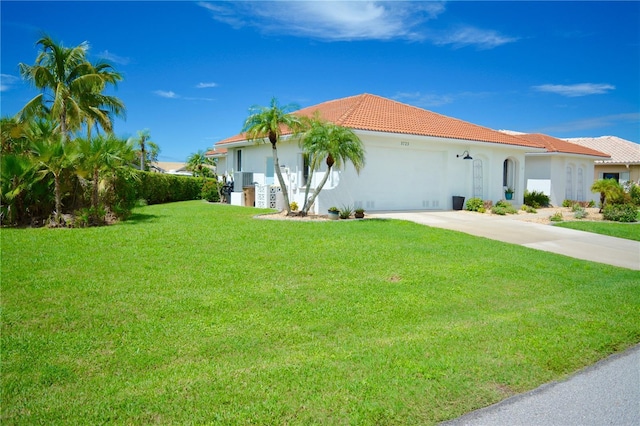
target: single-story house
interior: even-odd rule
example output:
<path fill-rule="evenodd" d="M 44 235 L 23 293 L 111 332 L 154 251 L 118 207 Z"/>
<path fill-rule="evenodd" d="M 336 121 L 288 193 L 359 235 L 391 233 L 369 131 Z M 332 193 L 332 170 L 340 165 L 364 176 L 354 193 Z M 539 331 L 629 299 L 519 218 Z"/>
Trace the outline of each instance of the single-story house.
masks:
<path fill-rule="evenodd" d="M 513 204 L 522 204 L 528 176 L 526 169 L 528 158 L 535 154 L 548 155 L 548 179 L 565 179 L 566 168 L 569 163 L 582 170 L 582 188 L 590 188 L 593 174 L 593 159 L 583 152 L 557 152 L 550 154 L 543 142 L 497 131 L 372 94 L 363 94 L 325 102 L 299 110 L 295 114 L 308 117 L 319 111 L 321 118 L 354 130 L 364 144 L 367 163 L 359 175 L 349 163 L 341 170 L 334 170 L 311 211 L 324 214 L 328 207 L 346 205 L 371 211 L 394 210 L 449 210 L 453 208 L 453 197 L 477 197 L 495 202 L 505 198 L 506 187 L 514 189 Z M 226 170 L 234 172 L 234 192 L 231 197 L 232 204 L 242 204 L 247 199 L 246 190 L 255 187 L 255 206 L 282 208 L 277 179 L 275 181 L 271 144 L 249 142 L 243 133 L 217 142 L 216 149 L 227 148 Z M 304 155 L 295 138 L 285 131 L 278 145 L 279 162 L 288 187 L 290 201 L 303 205 L 306 185 L 310 184 L 313 190 L 324 174 L 324 169 L 309 175 Z M 576 198 L 592 199 L 589 192 L 575 188 Z"/>
<path fill-rule="evenodd" d="M 193 174 L 186 169 L 186 163 L 178 162 L 155 162 L 151 164 L 150 169 L 152 171 L 160 173 L 190 176 Z"/>
<path fill-rule="evenodd" d="M 593 182 L 594 161 L 600 161 L 611 158 L 606 154 L 587 147 L 570 143 L 564 140 L 541 134 L 521 134 L 517 136 L 545 147 L 545 152 L 527 153 L 525 160 L 525 177 L 527 189 L 541 191 L 548 195 L 552 205 L 561 205 L 564 200 L 584 201 L 593 200 L 596 195 L 591 193 L 590 188 Z"/>
<path fill-rule="evenodd" d="M 623 184 L 628 181 L 632 181 L 640 184 L 640 144 L 612 136 L 603 136 L 594 138 L 573 138 L 565 140 L 571 143 L 583 146 L 600 151 L 609 155 L 611 159 L 601 159 L 595 161 L 595 172 L 594 179 L 614 179 Z"/>

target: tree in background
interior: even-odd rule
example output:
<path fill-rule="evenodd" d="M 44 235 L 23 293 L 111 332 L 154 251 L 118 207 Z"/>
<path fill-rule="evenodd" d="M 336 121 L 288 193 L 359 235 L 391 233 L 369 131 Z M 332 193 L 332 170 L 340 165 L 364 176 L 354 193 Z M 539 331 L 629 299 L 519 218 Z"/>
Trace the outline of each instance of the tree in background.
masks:
<path fill-rule="evenodd" d="M 266 139 L 271 143 L 275 171 L 283 194 L 285 208 L 288 215 L 291 214 L 291 209 L 288 195 L 288 191 L 280 169 L 277 150 L 277 144 L 283 131 L 287 129 L 291 131 L 295 134 L 301 131 L 302 125 L 300 118 L 290 113 L 290 112 L 298 107 L 292 104 L 280 107 L 277 100 L 274 96 L 269 107 L 257 106 L 250 107 L 250 115 L 246 120 L 242 130 L 246 135 L 248 140 L 260 142 Z"/>
<path fill-rule="evenodd" d="M 313 176 L 313 172 L 319 169 L 324 161 L 327 167 L 325 174 L 309 199 L 308 194 L 311 182 L 307 184 L 305 195 L 305 203 L 300 213 L 302 215 L 306 215 L 328 179 L 334 166 L 338 169 L 350 161 L 358 174 L 365 164 L 365 154 L 362 142 L 352 130 L 332 123 L 321 120 L 320 116 L 316 115 L 308 121 L 308 129 L 300 140 L 300 145 L 309 156 L 309 166 L 311 170 L 310 176 Z"/>
<path fill-rule="evenodd" d="M 97 123 L 107 132 L 112 132 L 112 115 L 124 115 L 124 105 L 118 98 L 101 94 L 108 85 L 116 85 L 123 77 L 106 62 L 100 62 L 94 65 L 89 62 L 86 57 L 89 46 L 86 41 L 75 47 L 69 48 L 55 42 L 48 36 L 44 36 L 35 43 L 42 48 L 34 65 L 19 64 L 20 72 L 23 78 L 32 84 L 42 92 L 29 101 L 18 114 L 19 120 L 24 121 L 34 116 L 49 117 L 59 126 L 59 130 L 65 140 L 69 138 L 70 132 L 80 129 L 83 124 L 87 124 L 87 132 L 90 136 L 90 129 Z"/>
<path fill-rule="evenodd" d="M 134 152 L 139 159 L 140 163 L 140 170 L 148 171 L 150 163 L 157 162 L 157 158 L 160 151 L 159 147 L 155 142 L 151 141 L 151 138 L 149 129 L 145 129 L 138 131 L 137 136 L 129 138 L 128 143 L 131 145 Z"/>
<path fill-rule="evenodd" d="M 186 169 L 192 172 L 194 177 L 201 177 L 205 178 L 214 176 L 216 174 L 212 171 L 212 167 L 216 165 L 213 159 L 207 157 L 205 151 L 200 150 L 197 152 L 192 154 L 187 158 L 187 162 Z"/>

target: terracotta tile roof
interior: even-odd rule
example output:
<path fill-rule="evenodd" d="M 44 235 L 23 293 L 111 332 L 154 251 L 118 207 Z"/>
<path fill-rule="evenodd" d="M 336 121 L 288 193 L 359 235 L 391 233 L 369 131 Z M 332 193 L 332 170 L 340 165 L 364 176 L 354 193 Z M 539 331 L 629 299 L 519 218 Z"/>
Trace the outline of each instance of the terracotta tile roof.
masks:
<path fill-rule="evenodd" d="M 521 134 L 516 137 L 522 138 L 534 143 L 544 146 L 548 152 L 570 153 L 609 158 L 608 154 L 583 146 L 568 142 L 567 141 L 542 134 Z"/>
<path fill-rule="evenodd" d="M 609 154 L 612 159 L 598 160 L 597 163 L 618 164 L 640 164 L 640 145 L 636 143 L 613 136 L 604 136 L 595 138 L 575 138 L 565 139 L 569 142 L 591 148 Z"/>
<path fill-rule="evenodd" d="M 372 131 L 458 139 L 521 146 L 536 148 L 542 148 L 537 143 L 436 113 L 375 95 L 367 94 L 353 96 L 325 102 L 296 111 L 295 115 L 310 116 L 319 111 L 322 118 L 339 125 L 358 130 Z M 246 140 L 245 136 L 240 134 L 216 143 L 218 145 Z"/>
<path fill-rule="evenodd" d="M 210 157 L 217 157 L 224 156 L 226 155 L 228 150 L 225 148 L 215 148 L 211 150 L 208 150 L 205 154 L 205 156 Z"/>

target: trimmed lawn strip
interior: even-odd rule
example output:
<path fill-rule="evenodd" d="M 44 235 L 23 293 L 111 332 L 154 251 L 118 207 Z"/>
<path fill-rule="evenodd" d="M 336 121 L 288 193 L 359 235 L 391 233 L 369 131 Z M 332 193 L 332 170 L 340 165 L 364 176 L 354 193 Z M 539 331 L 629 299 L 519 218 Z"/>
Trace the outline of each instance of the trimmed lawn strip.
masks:
<path fill-rule="evenodd" d="M 257 210 L 195 201 L 138 208 L 132 220 L 116 226 L 73 230 L 2 229 L 2 423 L 89 423 L 430 424 L 455 417 L 567 375 L 614 352 L 624 350 L 640 341 L 640 273 L 406 222 L 381 220 L 313 222 L 255 220 Z"/>
<path fill-rule="evenodd" d="M 620 238 L 638 241 L 640 241 L 640 222 L 626 223 L 591 221 L 566 221 L 553 224 L 556 226 L 605 235 Z"/>

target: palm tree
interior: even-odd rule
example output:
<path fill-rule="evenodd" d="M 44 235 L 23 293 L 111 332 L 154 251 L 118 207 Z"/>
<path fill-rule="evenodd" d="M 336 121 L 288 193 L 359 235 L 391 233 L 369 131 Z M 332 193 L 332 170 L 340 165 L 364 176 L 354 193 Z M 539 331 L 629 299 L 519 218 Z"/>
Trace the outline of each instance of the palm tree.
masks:
<path fill-rule="evenodd" d="M 277 150 L 277 144 L 283 131 L 289 130 L 295 133 L 299 132 L 302 128 L 301 118 L 289 113 L 298 107 L 292 104 L 280 107 L 276 98 L 274 96 L 269 107 L 253 106 L 250 109 L 250 114 L 244 124 L 242 131 L 245 132 L 248 140 L 261 141 L 268 139 L 272 146 L 272 152 L 275 171 L 283 194 L 285 207 L 288 215 L 291 214 L 291 210 L 289 200 L 287 188 L 282 175 L 279 164 Z"/>
<path fill-rule="evenodd" d="M 79 157 L 79 154 L 75 145 L 71 142 L 65 143 L 61 134 L 56 134 L 44 139 L 40 139 L 33 141 L 31 150 L 34 156 L 34 160 L 40 170 L 41 177 L 51 174 L 54 180 L 55 214 L 54 212 L 55 221 L 59 224 L 62 213 L 61 177 L 64 171 L 75 165 Z"/>
<path fill-rule="evenodd" d="M 99 204 L 99 187 L 101 175 L 106 178 L 108 173 L 113 172 L 117 169 L 128 166 L 133 158 L 133 152 L 128 144 L 123 140 L 111 135 L 101 135 L 91 138 L 77 138 L 78 148 L 81 155 L 80 173 L 89 178 L 92 186 L 91 197 L 91 206 L 96 212 Z"/>
<path fill-rule="evenodd" d="M 300 213 L 302 215 L 306 215 L 329 177 L 334 166 L 339 168 L 350 161 L 358 174 L 365 164 L 365 154 L 362 142 L 359 138 L 351 129 L 336 125 L 332 123 L 321 121 L 317 115 L 310 120 L 309 128 L 300 141 L 300 145 L 309 155 L 311 174 L 320 168 L 323 161 L 326 165 L 327 171 L 309 199 L 308 192 L 312 182 L 308 182 L 305 197 L 305 203 Z"/>
<path fill-rule="evenodd" d="M 187 170 L 191 171 L 195 177 L 211 177 L 213 173 L 210 167 L 215 165 L 214 161 L 210 158 L 205 156 L 205 151 L 199 149 L 199 151 L 190 155 L 187 159 L 187 164 L 186 166 Z"/>
<path fill-rule="evenodd" d="M 591 191 L 600 193 L 600 208 L 599 212 L 602 213 L 606 203 L 609 202 L 613 202 L 624 197 L 624 191 L 621 185 L 614 179 L 599 179 L 592 184 Z"/>
<path fill-rule="evenodd" d="M 13 153 L 3 153 L 1 157 L 0 178 L 0 222 L 10 224 L 21 223 L 26 212 L 25 205 L 25 200 L 29 195 L 31 191 L 32 185 L 35 180 L 35 170 L 31 159 L 25 155 Z"/>
<path fill-rule="evenodd" d="M 91 64 L 86 58 L 88 43 L 84 42 L 75 47 L 68 48 L 56 43 L 47 35 L 36 42 L 42 49 L 36 59 L 35 65 L 19 64 L 20 72 L 23 78 L 43 91 L 28 102 L 17 115 L 22 120 L 37 115 L 49 115 L 58 123 L 60 132 L 64 138 L 68 138 L 69 132 L 80 128 L 83 122 L 90 121 L 90 126 L 97 122 L 107 131 L 111 131 L 111 114 L 122 115 L 125 107 L 120 100 L 111 96 L 102 95 L 102 92 L 109 83 L 114 85 L 123 77 L 106 63 Z"/>
<path fill-rule="evenodd" d="M 128 142 L 130 143 L 134 151 L 140 160 L 140 170 L 147 170 L 148 166 L 148 162 L 155 162 L 160 151 L 159 146 L 149 139 L 151 138 L 149 129 L 138 131 L 137 137 L 131 137 Z"/>

